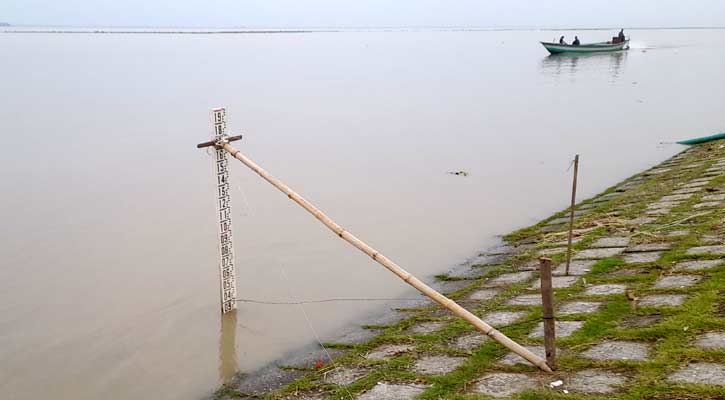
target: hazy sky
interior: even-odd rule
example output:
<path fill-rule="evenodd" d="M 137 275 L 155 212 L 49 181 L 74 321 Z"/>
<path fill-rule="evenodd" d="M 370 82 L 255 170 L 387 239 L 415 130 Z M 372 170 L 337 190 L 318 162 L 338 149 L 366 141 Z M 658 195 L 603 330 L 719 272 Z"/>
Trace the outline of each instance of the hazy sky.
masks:
<path fill-rule="evenodd" d="M 725 26 L 725 0 L 578 0 L 307 0 L 1 0 L 0 5 L 0 20 L 18 25 L 133 26 L 259 27 L 344 26 L 466 26 L 489 27 L 511 26 L 594 27 L 629 26 Z"/>

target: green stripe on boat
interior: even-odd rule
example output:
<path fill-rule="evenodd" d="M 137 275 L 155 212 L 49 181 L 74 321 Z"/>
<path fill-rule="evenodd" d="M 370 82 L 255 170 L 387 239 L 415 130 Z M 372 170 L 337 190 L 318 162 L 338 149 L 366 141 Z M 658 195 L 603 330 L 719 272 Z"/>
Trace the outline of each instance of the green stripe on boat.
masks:
<path fill-rule="evenodd" d="M 629 48 L 629 40 L 619 43 L 615 43 L 605 42 L 584 44 L 578 45 L 562 44 L 550 42 L 540 42 L 551 54 L 568 53 L 584 53 L 607 52 L 626 50 Z"/>

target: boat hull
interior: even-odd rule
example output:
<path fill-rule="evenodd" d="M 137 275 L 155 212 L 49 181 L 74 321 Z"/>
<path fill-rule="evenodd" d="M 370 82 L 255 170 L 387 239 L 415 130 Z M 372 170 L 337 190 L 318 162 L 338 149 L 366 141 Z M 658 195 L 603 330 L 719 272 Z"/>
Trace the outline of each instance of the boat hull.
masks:
<path fill-rule="evenodd" d="M 629 40 L 619 43 L 610 43 L 606 42 L 602 43 L 598 43 L 584 44 L 576 46 L 572 45 L 566 45 L 548 42 L 540 42 L 551 54 L 570 53 L 575 53 L 579 54 L 584 53 L 590 53 L 609 52 L 625 50 L 629 48 Z"/>
<path fill-rule="evenodd" d="M 723 139 L 725 139 L 725 133 L 719 133 L 721 134 L 717 134 L 709 136 L 680 141 L 676 142 L 679 144 L 688 145 L 692 145 Z"/>

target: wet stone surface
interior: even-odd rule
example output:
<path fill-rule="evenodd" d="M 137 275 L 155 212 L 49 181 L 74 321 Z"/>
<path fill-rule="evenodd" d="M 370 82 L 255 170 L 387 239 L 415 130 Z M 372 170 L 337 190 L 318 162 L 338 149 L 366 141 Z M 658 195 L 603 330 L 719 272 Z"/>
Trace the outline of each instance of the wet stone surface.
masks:
<path fill-rule="evenodd" d="M 540 255 L 552 255 L 562 253 L 566 251 L 568 247 L 556 247 L 552 248 L 542 249 L 537 253 Z"/>
<path fill-rule="evenodd" d="M 322 400 L 327 398 L 332 394 L 324 391 L 310 391 L 305 391 L 293 392 L 284 398 L 284 400 Z M 236 397 L 232 397 L 233 399 L 240 400 Z"/>
<path fill-rule="evenodd" d="M 387 359 L 412 350 L 416 347 L 409 344 L 386 344 L 378 347 L 372 350 L 364 356 L 367 359 L 379 360 L 382 359 Z"/>
<path fill-rule="evenodd" d="M 584 325 L 584 321 L 555 321 L 555 330 L 557 338 L 571 336 L 574 332 L 578 330 Z M 543 326 L 543 322 L 540 322 L 535 329 L 531 333 L 528 337 L 537 338 L 543 338 L 544 334 Z"/>
<path fill-rule="evenodd" d="M 450 270 L 446 275 L 451 278 L 466 279 L 474 279 L 478 278 L 482 276 L 491 270 L 491 267 L 477 267 L 465 266 L 461 266 Z"/>
<path fill-rule="evenodd" d="M 503 357 L 499 361 L 500 364 L 507 365 L 515 365 L 519 364 L 526 365 L 536 368 L 535 366 L 519 355 L 513 352 L 509 352 Z M 545 350 L 543 346 L 523 346 L 528 350 L 537 355 L 545 359 L 546 355 Z M 557 355 L 561 355 L 561 350 L 557 347 L 556 349 Z"/>
<path fill-rule="evenodd" d="M 720 207 L 722 203 L 721 202 L 713 201 L 709 201 L 707 202 L 703 202 L 695 204 L 692 207 L 695 209 L 709 208 Z"/>
<path fill-rule="evenodd" d="M 650 223 L 655 221 L 656 219 L 657 218 L 647 217 L 638 217 L 640 218 L 635 218 L 627 220 L 623 220 L 620 222 L 626 225 L 642 225 Z"/>
<path fill-rule="evenodd" d="M 470 261 L 470 265 L 498 265 L 503 264 L 509 259 L 509 255 L 503 254 L 482 254 L 475 258 Z"/>
<path fill-rule="evenodd" d="M 707 195 L 702 197 L 702 200 L 707 201 L 721 201 L 725 200 L 725 194 L 715 194 L 711 195 Z"/>
<path fill-rule="evenodd" d="M 690 198 L 694 195 L 692 194 L 674 194 L 676 195 L 671 195 L 665 196 L 661 198 L 661 201 L 672 201 L 685 200 Z"/>
<path fill-rule="evenodd" d="M 681 204 L 681 202 L 677 201 L 666 201 L 662 202 L 659 202 L 653 203 L 647 206 L 648 211 L 649 210 L 664 209 L 669 209 L 673 207 L 675 207 Z"/>
<path fill-rule="evenodd" d="M 498 398 L 507 397 L 528 390 L 536 389 L 539 385 L 536 379 L 525 374 L 515 373 L 492 373 L 484 376 L 474 383 L 474 392 Z"/>
<path fill-rule="evenodd" d="M 599 302 L 574 301 L 574 302 L 565 303 L 561 305 L 558 311 L 558 315 L 563 315 L 586 314 L 593 313 L 598 311 L 601 307 L 603 303 Z"/>
<path fill-rule="evenodd" d="M 469 351 L 476 349 L 491 339 L 483 333 L 477 332 L 473 332 L 461 336 L 457 338 L 451 343 L 450 347 L 458 350 Z"/>
<path fill-rule="evenodd" d="M 701 384 L 721 386 L 725 386 L 725 365 L 713 363 L 692 363 L 669 376 L 667 380 L 677 383 L 684 383 Z"/>
<path fill-rule="evenodd" d="M 445 327 L 449 323 L 445 321 L 426 321 L 418 323 L 407 329 L 406 333 L 410 334 L 419 335 L 429 334 L 437 331 Z"/>
<path fill-rule="evenodd" d="M 622 325 L 627 328 L 639 328 L 648 327 L 656 324 L 665 318 L 659 315 L 647 315 L 645 316 L 634 316 L 628 317 L 622 320 Z"/>
<path fill-rule="evenodd" d="M 661 208 L 659 209 L 646 211 L 646 215 L 657 216 L 661 216 L 670 214 L 671 210 L 667 208 Z"/>
<path fill-rule="evenodd" d="M 574 260 L 570 262 L 569 271 L 570 276 L 574 275 L 575 276 L 583 275 L 591 271 L 593 266 L 597 262 L 594 260 Z M 565 275 L 566 271 L 566 263 L 564 262 L 556 267 L 552 272 L 553 275 Z"/>
<path fill-rule="evenodd" d="M 702 189 L 698 187 L 692 187 L 688 188 L 684 188 L 673 191 L 672 193 L 676 195 L 679 194 L 688 194 L 700 192 Z"/>
<path fill-rule="evenodd" d="M 485 284 L 490 285 L 508 285 L 516 283 L 520 283 L 528 281 L 532 278 L 533 275 L 531 271 L 521 271 L 523 272 L 505 273 L 486 281 Z"/>
<path fill-rule="evenodd" d="M 446 374 L 452 371 L 462 364 L 467 359 L 462 357 L 452 357 L 441 355 L 435 355 L 431 356 L 425 356 L 415 362 L 413 370 L 421 374 L 428 375 L 441 375 Z"/>
<path fill-rule="evenodd" d="M 512 268 L 517 271 L 538 271 L 540 267 L 540 261 L 538 260 L 530 260 L 528 261 L 515 263 Z"/>
<path fill-rule="evenodd" d="M 346 333 L 342 336 L 328 341 L 339 344 L 349 344 L 351 345 L 365 343 L 367 342 L 379 334 L 378 330 L 373 330 L 361 328 L 357 328 Z"/>
<path fill-rule="evenodd" d="M 689 296 L 681 294 L 658 294 L 654 295 L 643 296 L 639 304 L 642 307 L 671 307 L 680 306 L 685 300 Z"/>
<path fill-rule="evenodd" d="M 456 292 L 465 288 L 469 286 L 472 282 L 465 280 L 453 280 L 449 281 L 440 281 L 436 282 L 431 286 L 440 292 L 444 294 L 448 294 Z"/>
<path fill-rule="evenodd" d="M 697 346 L 704 349 L 712 349 L 714 350 L 725 349 L 725 332 L 710 332 L 698 336 L 696 343 Z"/>
<path fill-rule="evenodd" d="M 559 288 L 566 288 L 571 286 L 575 284 L 579 278 L 576 276 L 552 276 L 552 288 L 556 289 Z M 530 288 L 535 289 L 540 289 L 541 285 L 541 281 L 537 280 Z"/>
<path fill-rule="evenodd" d="M 388 326 L 396 324 L 401 321 L 409 317 L 409 313 L 401 312 L 396 310 L 392 310 L 380 315 L 375 318 L 369 321 L 369 325 Z M 398 304 L 399 307 L 403 304 Z"/>
<path fill-rule="evenodd" d="M 687 250 L 686 254 L 690 255 L 709 254 L 725 254 L 725 245 L 718 245 L 716 246 L 706 246 L 694 247 Z"/>
<path fill-rule="evenodd" d="M 606 274 L 605 276 L 610 277 L 617 277 L 632 276 L 640 274 L 647 272 L 645 269 L 639 268 L 621 268 Z"/>
<path fill-rule="evenodd" d="M 427 307 L 433 305 L 434 303 L 430 298 L 424 297 L 421 293 L 417 299 L 402 299 L 395 302 L 395 306 L 394 310 L 402 310 L 419 308 L 423 307 Z"/>
<path fill-rule="evenodd" d="M 701 281 L 704 277 L 697 275 L 672 275 L 659 278 L 655 283 L 654 288 L 682 288 L 692 286 L 697 283 Z"/>
<path fill-rule="evenodd" d="M 569 216 L 565 217 L 556 218 L 546 223 L 546 225 L 558 225 L 568 223 L 570 220 Z"/>
<path fill-rule="evenodd" d="M 554 232 L 562 231 L 566 229 L 567 225 L 565 224 L 562 224 L 558 225 L 547 225 L 538 230 L 543 233 Z"/>
<path fill-rule="evenodd" d="M 501 245 L 491 248 L 488 252 L 487 250 L 486 255 L 508 255 L 513 254 L 517 252 L 517 248 L 515 246 L 508 244 L 501 244 Z"/>
<path fill-rule="evenodd" d="M 478 289 L 470 293 L 466 298 L 466 299 L 470 300 L 485 301 L 489 300 L 493 298 L 501 292 L 501 289 L 491 288 L 486 288 L 482 289 Z"/>
<path fill-rule="evenodd" d="M 667 233 L 667 236 L 670 237 L 674 237 L 685 236 L 689 234 L 691 232 L 687 230 L 674 230 L 676 231 L 671 231 Z"/>
<path fill-rule="evenodd" d="M 521 311 L 494 311 L 483 316 L 482 319 L 487 323 L 495 327 L 503 327 L 511 324 L 519 320 L 528 313 L 527 312 Z"/>
<path fill-rule="evenodd" d="M 601 284 L 599 285 L 594 285 L 590 286 L 585 290 L 584 295 L 605 295 L 622 294 L 626 291 L 626 286 L 622 284 Z"/>
<path fill-rule="evenodd" d="M 617 386 L 625 384 L 628 379 L 622 374 L 606 370 L 592 369 L 587 369 L 578 372 L 570 377 L 566 386 L 569 390 L 582 393 L 603 394 L 613 393 L 617 391 Z"/>
<path fill-rule="evenodd" d="M 575 255 L 574 259 L 598 259 L 612 257 L 617 255 L 623 252 L 626 249 L 622 247 L 612 247 L 608 248 L 604 248 L 588 249 L 581 251 Z"/>
<path fill-rule="evenodd" d="M 723 241 L 721 237 L 716 235 L 703 235 L 700 239 L 702 242 L 707 243 L 720 243 Z"/>
<path fill-rule="evenodd" d="M 262 395 L 278 389 L 301 377 L 305 372 L 298 370 L 280 369 L 275 366 L 271 366 L 244 377 L 241 380 L 236 386 L 236 390 L 243 394 L 252 395 Z"/>
<path fill-rule="evenodd" d="M 661 256 L 663 252 L 657 251 L 647 252 L 629 253 L 625 254 L 623 258 L 626 263 L 643 263 L 656 262 Z"/>
<path fill-rule="evenodd" d="M 636 245 L 627 249 L 626 252 L 648 252 L 655 251 L 668 250 L 672 247 L 671 243 L 663 242 L 658 243 L 647 243 Z"/>
<path fill-rule="evenodd" d="M 681 186 L 684 188 L 698 188 L 704 186 L 706 186 L 710 180 L 708 179 L 704 179 L 706 180 L 690 181 L 690 182 L 683 185 Z"/>
<path fill-rule="evenodd" d="M 285 367 L 300 368 L 311 369 L 315 367 L 318 362 L 323 361 L 326 365 L 329 361 L 329 357 L 335 359 L 347 353 L 349 350 L 345 349 L 329 348 L 317 348 L 316 349 L 286 359 L 283 365 Z"/>
<path fill-rule="evenodd" d="M 417 383 L 392 383 L 378 382 L 373 388 L 357 396 L 357 400 L 411 400 L 425 391 L 430 386 Z"/>
<path fill-rule="evenodd" d="M 675 270 L 691 270 L 693 271 L 709 269 L 714 267 L 725 262 L 724 258 L 719 260 L 698 260 L 692 261 L 680 262 L 675 265 Z"/>
<path fill-rule="evenodd" d="M 643 361 L 647 360 L 649 351 L 649 346 L 643 343 L 623 341 L 608 341 L 597 345 L 582 353 L 583 356 L 590 359 L 600 361 L 614 360 L 625 361 Z"/>
<path fill-rule="evenodd" d="M 524 295 L 520 295 L 510 299 L 505 302 L 506 305 L 529 306 L 533 306 L 540 305 L 542 304 L 541 294 L 526 294 Z"/>
<path fill-rule="evenodd" d="M 368 374 L 368 370 L 361 368 L 355 368 L 342 367 L 329 371 L 323 375 L 322 380 L 323 383 L 328 384 L 343 386 L 349 385 Z"/>
<path fill-rule="evenodd" d="M 568 237 L 566 240 L 562 240 L 557 242 L 552 243 L 552 245 L 559 247 L 564 247 L 566 251 L 566 249 L 568 245 Z M 574 244 L 579 242 L 584 238 L 580 237 L 573 237 L 572 240 L 572 244 Z"/>

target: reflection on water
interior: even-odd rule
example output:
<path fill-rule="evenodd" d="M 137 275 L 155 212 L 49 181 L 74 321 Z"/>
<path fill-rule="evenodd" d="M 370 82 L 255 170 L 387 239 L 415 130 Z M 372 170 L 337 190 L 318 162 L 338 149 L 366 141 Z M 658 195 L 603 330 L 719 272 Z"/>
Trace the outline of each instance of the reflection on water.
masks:
<path fill-rule="evenodd" d="M 627 51 L 621 51 L 609 53 L 577 54 L 562 53 L 550 55 L 541 60 L 541 72 L 552 75 L 557 77 L 562 76 L 569 76 L 572 78 L 577 74 L 582 72 L 607 73 L 611 78 L 610 82 L 614 82 L 619 76 L 627 57 Z"/>
<path fill-rule="evenodd" d="M 237 315 L 236 309 L 221 316 L 221 324 L 219 344 L 219 380 L 221 384 L 230 382 L 238 371 L 238 366 L 236 352 L 236 337 Z"/>

